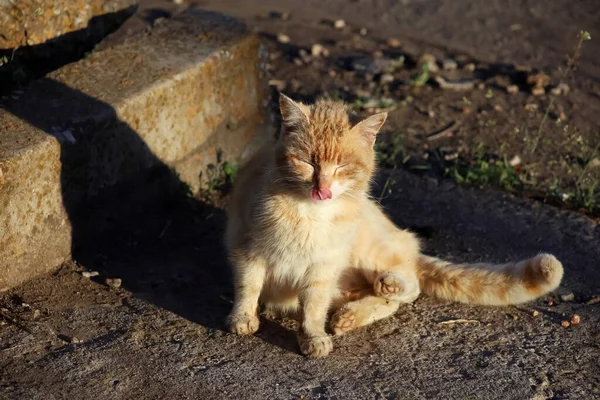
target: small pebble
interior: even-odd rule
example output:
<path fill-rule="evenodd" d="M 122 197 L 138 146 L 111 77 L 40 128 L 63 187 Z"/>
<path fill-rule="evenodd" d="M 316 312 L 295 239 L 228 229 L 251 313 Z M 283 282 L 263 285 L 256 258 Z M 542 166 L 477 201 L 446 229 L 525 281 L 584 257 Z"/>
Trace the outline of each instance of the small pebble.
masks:
<path fill-rule="evenodd" d="M 531 93 L 535 96 L 542 96 L 545 94 L 545 90 L 544 87 L 539 86 L 535 86 L 531 89 Z"/>
<path fill-rule="evenodd" d="M 549 306 L 553 306 L 554 302 L 553 304 L 553 301 L 548 301 L 547 304 Z"/>
<path fill-rule="evenodd" d="M 280 32 L 277 36 L 277 41 L 284 44 L 289 43 L 290 43 L 291 40 L 289 36 L 285 34 L 281 33 Z"/>
<path fill-rule="evenodd" d="M 476 67 L 474 63 L 467 63 L 463 68 L 467 71 L 471 72 L 475 71 Z"/>
<path fill-rule="evenodd" d="M 565 320 L 561 322 L 561 326 L 565 328 L 568 328 L 570 326 L 570 322 Z"/>
<path fill-rule="evenodd" d="M 334 27 L 337 29 L 341 29 L 345 27 L 346 25 L 345 21 L 343 19 L 339 19 L 334 22 Z"/>
<path fill-rule="evenodd" d="M 120 278 L 116 278 L 112 279 L 107 278 L 106 280 L 105 278 L 105 283 L 109 286 L 113 288 L 120 288 L 122 283 L 122 281 Z"/>
<path fill-rule="evenodd" d="M 312 56 L 317 57 L 321 55 L 323 51 L 324 47 L 320 44 L 317 43 L 313 44 L 311 48 L 311 52 Z"/>
<path fill-rule="evenodd" d="M 567 302 L 569 302 L 574 301 L 575 297 L 573 293 L 567 293 L 569 294 L 564 294 L 560 296 L 562 301 Z"/>
<path fill-rule="evenodd" d="M 580 323 L 581 321 L 581 319 L 579 315 L 578 314 L 574 314 L 571 319 L 570 323 L 574 325 L 576 325 Z"/>
<path fill-rule="evenodd" d="M 380 78 L 380 83 L 383 84 L 389 83 L 394 81 L 395 79 L 393 75 L 388 73 L 384 74 L 382 74 Z"/>
<path fill-rule="evenodd" d="M 269 86 L 274 86 L 280 92 L 286 89 L 287 83 L 283 80 L 282 80 L 273 79 L 268 81 Z"/>
<path fill-rule="evenodd" d="M 549 76 L 545 74 L 540 72 L 540 73 L 533 74 L 528 76 L 527 79 L 527 83 L 530 85 L 538 87 L 543 87 L 547 86 L 550 82 L 550 78 Z"/>
<path fill-rule="evenodd" d="M 99 272 L 97 271 L 84 271 L 83 273 L 82 271 L 82 276 L 86 278 L 89 278 L 94 277 L 99 275 Z"/>
<path fill-rule="evenodd" d="M 289 20 L 290 19 L 290 15 L 288 12 L 284 12 L 272 11 L 269 13 L 269 17 L 273 19 L 279 19 L 285 21 Z"/>
<path fill-rule="evenodd" d="M 451 59 L 446 59 L 442 61 L 442 66 L 445 71 L 453 71 L 457 69 L 457 62 Z"/>
<path fill-rule="evenodd" d="M 600 158 L 596 157 L 591 160 L 587 163 L 589 169 L 593 169 L 600 168 Z"/>
<path fill-rule="evenodd" d="M 534 103 L 529 103 L 524 106 L 525 111 L 526 110 L 529 111 L 533 111 L 538 109 L 538 105 Z"/>
<path fill-rule="evenodd" d="M 388 38 L 387 40 L 387 44 L 388 46 L 393 48 L 397 48 L 401 46 L 401 42 L 398 39 L 394 38 Z"/>
<path fill-rule="evenodd" d="M 520 165 L 522 160 L 521 159 L 518 155 L 516 155 L 509 161 L 509 165 L 514 167 Z"/>
<path fill-rule="evenodd" d="M 556 96 L 569 94 L 570 89 L 568 85 L 564 83 L 560 83 L 559 85 L 551 89 L 551 94 L 555 95 Z"/>
<path fill-rule="evenodd" d="M 506 89 L 509 94 L 515 94 L 519 92 L 519 88 L 518 86 L 513 84 L 514 85 L 508 85 Z"/>
<path fill-rule="evenodd" d="M 537 311 L 533 311 L 532 316 L 535 317 L 539 316 L 539 312 L 536 310 Z"/>
<path fill-rule="evenodd" d="M 368 32 L 366 28 L 362 27 L 364 28 L 361 28 L 359 32 L 361 36 L 366 36 Z"/>

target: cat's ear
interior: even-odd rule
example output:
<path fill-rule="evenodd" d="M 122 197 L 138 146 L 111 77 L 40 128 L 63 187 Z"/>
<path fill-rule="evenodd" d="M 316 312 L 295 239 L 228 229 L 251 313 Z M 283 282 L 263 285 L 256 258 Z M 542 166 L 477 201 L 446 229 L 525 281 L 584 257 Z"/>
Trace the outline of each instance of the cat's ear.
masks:
<path fill-rule="evenodd" d="M 363 120 L 353 127 L 352 130 L 353 131 L 365 138 L 370 146 L 374 145 L 377 134 L 382 126 L 385 122 L 387 118 L 387 112 L 383 112 L 371 116 Z"/>
<path fill-rule="evenodd" d="M 306 126 L 309 122 L 308 111 L 304 105 L 296 103 L 292 99 L 281 93 L 280 92 L 279 102 L 282 119 L 282 124 L 285 131 L 292 131 L 300 129 Z"/>

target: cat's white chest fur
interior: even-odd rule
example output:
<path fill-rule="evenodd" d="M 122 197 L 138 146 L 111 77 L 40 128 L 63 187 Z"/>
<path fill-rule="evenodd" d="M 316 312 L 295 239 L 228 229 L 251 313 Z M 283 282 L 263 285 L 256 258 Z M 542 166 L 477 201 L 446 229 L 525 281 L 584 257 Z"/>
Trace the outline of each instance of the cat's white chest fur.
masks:
<path fill-rule="evenodd" d="M 343 222 L 337 220 L 341 212 L 338 204 L 334 201 L 325 201 L 321 203 L 300 203 L 293 209 L 276 216 L 275 232 L 271 232 L 278 238 L 273 241 L 268 261 L 271 274 L 274 279 L 282 281 L 298 282 L 309 267 L 326 268 L 336 268 L 347 263 L 350 251 L 350 246 L 357 230 L 357 224 L 351 221 Z"/>

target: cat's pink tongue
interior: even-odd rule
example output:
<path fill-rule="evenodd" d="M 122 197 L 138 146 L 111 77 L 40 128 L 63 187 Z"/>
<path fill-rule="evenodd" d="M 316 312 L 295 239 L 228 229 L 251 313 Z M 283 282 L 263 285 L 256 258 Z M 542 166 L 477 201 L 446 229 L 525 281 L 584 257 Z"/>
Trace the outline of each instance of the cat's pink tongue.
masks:
<path fill-rule="evenodd" d="M 332 197 L 332 193 L 330 189 L 324 188 L 313 188 L 311 192 L 311 200 L 315 202 L 318 201 L 322 200 L 331 199 Z"/>

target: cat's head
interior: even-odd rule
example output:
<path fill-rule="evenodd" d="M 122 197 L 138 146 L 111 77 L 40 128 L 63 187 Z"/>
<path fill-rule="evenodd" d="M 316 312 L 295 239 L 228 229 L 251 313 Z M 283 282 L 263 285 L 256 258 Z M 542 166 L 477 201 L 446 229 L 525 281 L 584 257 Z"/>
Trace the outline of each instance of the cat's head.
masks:
<path fill-rule="evenodd" d="M 377 133 L 385 121 L 388 114 L 384 113 L 376 114 L 357 123 L 352 123 L 346 106 L 340 102 L 322 99 L 310 106 L 295 102 L 281 93 L 280 98 L 280 106 L 282 118 L 282 128 L 276 151 L 277 175 L 276 181 L 284 185 L 291 192 L 314 202 L 327 201 L 341 196 L 357 198 L 367 191 L 375 168 L 375 153 L 373 147 Z"/>

